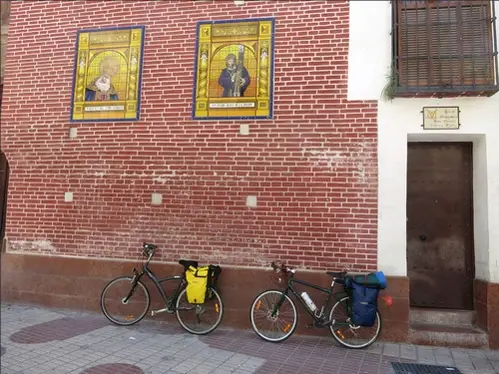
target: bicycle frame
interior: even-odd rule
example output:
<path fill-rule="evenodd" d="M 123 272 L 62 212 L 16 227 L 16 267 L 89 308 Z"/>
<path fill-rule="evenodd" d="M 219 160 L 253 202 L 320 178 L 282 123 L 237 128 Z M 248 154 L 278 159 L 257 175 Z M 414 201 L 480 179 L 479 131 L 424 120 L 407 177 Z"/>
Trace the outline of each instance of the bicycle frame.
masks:
<path fill-rule="evenodd" d="M 142 265 L 142 270 L 139 272 L 135 267 L 133 270 L 134 276 L 132 281 L 133 286 L 125 299 L 126 302 L 131 297 L 135 289 L 137 284 L 141 278 L 145 275 L 153 282 L 157 289 L 165 305 L 165 308 L 153 312 L 153 315 L 164 311 L 173 310 L 171 303 L 176 300 L 182 289 L 185 284 L 185 280 L 184 276 L 170 276 L 162 278 L 157 278 L 148 265 L 153 255 L 150 255 L 147 261 Z M 168 296 L 166 292 L 161 283 L 169 280 L 180 280 L 179 284 L 177 288 L 172 295 L 169 301 Z"/>
<path fill-rule="evenodd" d="M 298 299 L 304 308 L 319 326 L 321 325 L 325 326 L 332 321 L 324 321 L 324 313 L 331 299 L 332 295 L 337 302 L 342 298 L 349 295 L 345 292 L 341 292 L 333 293 L 333 290 L 336 283 L 341 283 L 334 277 L 329 288 L 325 288 L 302 280 L 297 279 L 292 275 L 289 280 L 286 288 L 283 292 L 279 301 L 275 306 L 272 312 L 273 316 L 281 306 L 285 299 L 285 295 L 287 295 L 289 291 Z M 320 313 L 317 317 L 316 312 L 311 311 L 302 297 L 293 287 L 293 283 L 297 283 L 317 290 L 327 294 L 325 297 L 323 305 L 320 308 Z"/>

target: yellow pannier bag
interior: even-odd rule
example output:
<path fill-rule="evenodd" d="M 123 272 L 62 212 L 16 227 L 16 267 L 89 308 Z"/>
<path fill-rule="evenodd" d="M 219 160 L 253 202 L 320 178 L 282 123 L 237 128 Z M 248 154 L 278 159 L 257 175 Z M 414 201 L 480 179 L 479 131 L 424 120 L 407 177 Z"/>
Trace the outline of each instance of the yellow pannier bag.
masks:
<path fill-rule="evenodd" d="M 207 288 L 209 266 L 196 268 L 192 266 L 190 266 L 185 274 L 187 282 L 186 292 L 188 302 L 192 304 L 204 304 Z"/>

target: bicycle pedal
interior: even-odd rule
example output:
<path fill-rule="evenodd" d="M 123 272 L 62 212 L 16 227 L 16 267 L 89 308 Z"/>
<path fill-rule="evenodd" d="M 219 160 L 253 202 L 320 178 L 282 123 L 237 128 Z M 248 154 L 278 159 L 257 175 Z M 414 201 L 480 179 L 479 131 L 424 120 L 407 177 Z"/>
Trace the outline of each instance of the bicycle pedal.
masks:
<path fill-rule="evenodd" d="M 160 313 L 168 311 L 168 309 L 167 308 L 161 309 L 154 311 L 155 310 L 151 311 L 151 315 L 152 317 Z"/>

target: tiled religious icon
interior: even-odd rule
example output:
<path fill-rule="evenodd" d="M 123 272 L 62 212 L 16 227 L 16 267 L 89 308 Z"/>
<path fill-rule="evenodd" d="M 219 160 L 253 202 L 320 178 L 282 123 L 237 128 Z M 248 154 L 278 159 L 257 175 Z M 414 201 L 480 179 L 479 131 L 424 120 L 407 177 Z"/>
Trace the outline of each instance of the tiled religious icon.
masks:
<path fill-rule="evenodd" d="M 85 30 L 78 32 L 75 60 L 71 115 L 71 121 L 104 121 L 139 120 L 140 104 L 142 61 L 144 40 L 144 26 L 107 29 Z"/>
<path fill-rule="evenodd" d="M 273 76 L 274 26 L 275 20 L 271 18 L 260 19 L 238 20 L 210 22 L 198 22 L 197 27 L 195 83 L 193 98 L 193 118 L 198 119 L 272 118 L 273 112 Z"/>

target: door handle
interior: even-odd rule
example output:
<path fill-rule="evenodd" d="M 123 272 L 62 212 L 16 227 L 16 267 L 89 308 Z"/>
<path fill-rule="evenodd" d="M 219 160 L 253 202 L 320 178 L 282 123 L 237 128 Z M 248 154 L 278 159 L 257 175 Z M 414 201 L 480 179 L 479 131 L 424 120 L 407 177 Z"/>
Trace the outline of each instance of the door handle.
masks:
<path fill-rule="evenodd" d="M 420 235 L 419 237 L 421 241 L 426 241 L 427 238 L 426 235 Z"/>

